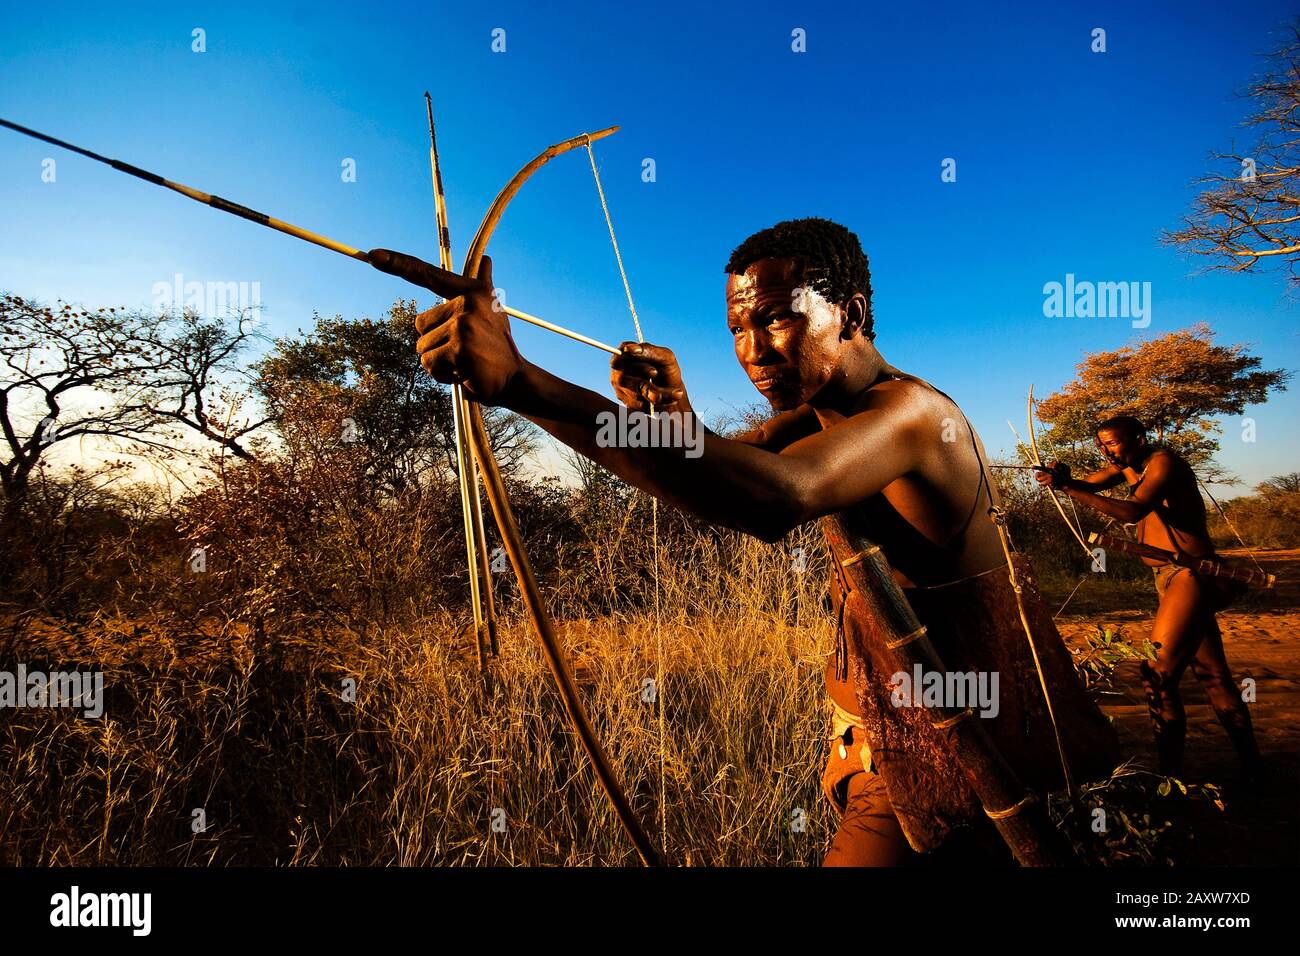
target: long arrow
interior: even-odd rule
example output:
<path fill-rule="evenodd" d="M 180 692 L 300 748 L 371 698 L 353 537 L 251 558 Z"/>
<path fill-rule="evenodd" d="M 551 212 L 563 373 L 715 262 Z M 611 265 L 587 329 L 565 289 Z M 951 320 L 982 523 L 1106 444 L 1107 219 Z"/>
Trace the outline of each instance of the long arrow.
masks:
<path fill-rule="evenodd" d="M 74 152 L 150 183 L 170 189 L 203 204 L 369 264 L 382 271 L 399 276 L 427 288 L 429 283 L 420 279 L 435 267 L 415 257 L 383 249 L 361 250 L 223 198 L 168 179 L 139 167 L 114 159 L 1 118 L 0 125 L 25 135 Z M 513 317 L 613 354 L 621 354 L 617 348 L 527 313 L 501 305 L 501 310 Z M 592 141 L 611 135 L 620 128 L 616 126 L 586 134 Z"/>
<path fill-rule="evenodd" d="M 468 563 L 470 592 L 480 670 L 485 672 L 488 654 L 494 657 L 498 654 L 494 600 L 478 479 L 479 469 L 474 460 L 467 426 L 468 416 L 467 400 L 459 382 L 452 384 L 453 421 Z M 431 97 L 427 90 L 424 95 L 427 110 L 430 144 L 430 159 L 441 266 L 446 271 L 454 271 L 445 195 L 443 187 L 437 148 Z"/>
<path fill-rule="evenodd" d="M 662 865 L 662 858 L 638 820 L 587 715 L 564 652 L 544 604 L 523 544 L 477 403 L 469 402 L 467 423 L 474 456 L 482 468 L 485 488 L 505 547 L 567 711 L 597 777 L 644 864 L 652 866 Z M 433 281 L 447 272 L 413 256 L 384 249 L 362 251 L 232 202 L 168 180 L 156 174 L 104 156 L 0 118 L 0 124 L 28 136 L 65 148 L 151 183 L 169 188 L 194 200 L 361 261 L 435 292 Z M 522 168 L 505 186 L 489 208 L 472 243 L 463 271 L 466 276 L 476 278 L 488 240 L 512 198 L 535 171 L 559 154 L 613 134 L 620 128 L 616 126 L 582 135 L 551 146 Z M 538 318 L 503 306 L 505 313 L 615 354 L 621 354 L 617 349 Z"/>

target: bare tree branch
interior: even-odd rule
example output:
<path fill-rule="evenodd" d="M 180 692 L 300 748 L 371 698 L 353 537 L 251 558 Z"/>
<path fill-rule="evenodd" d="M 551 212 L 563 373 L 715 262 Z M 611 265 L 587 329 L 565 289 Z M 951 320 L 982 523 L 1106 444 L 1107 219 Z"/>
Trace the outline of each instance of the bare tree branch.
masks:
<path fill-rule="evenodd" d="M 232 426 L 230 418 L 240 399 L 228 384 L 245 374 L 236 359 L 255 336 L 251 323 L 242 313 L 234 322 L 201 318 L 191 313 L 177 316 L 111 309 L 88 310 L 63 303 L 53 309 L 11 294 L 0 296 L 0 475 L 6 518 L 13 518 L 26 495 L 33 473 L 56 444 L 89 435 L 130 446 L 178 449 L 173 433 L 178 426 L 203 436 L 241 458 L 250 457 L 243 440 L 268 422 L 266 417 Z"/>
<path fill-rule="evenodd" d="M 1292 134 L 1300 131 L 1297 109 L 1300 104 L 1300 17 L 1286 26 L 1286 40 L 1266 58 L 1266 71 L 1237 95 L 1254 101 L 1255 110 L 1241 125 L 1260 131 L 1256 148 L 1247 155 L 1232 151 L 1211 153 L 1211 162 L 1229 167 L 1227 172 L 1212 173 L 1196 181 L 1209 187 L 1195 199 L 1181 229 L 1163 234 L 1162 242 L 1209 260 L 1208 270 L 1248 271 L 1260 263 L 1278 262 L 1290 271 L 1289 282 L 1300 284 L 1300 202 L 1296 194 L 1300 189 L 1300 139 Z"/>

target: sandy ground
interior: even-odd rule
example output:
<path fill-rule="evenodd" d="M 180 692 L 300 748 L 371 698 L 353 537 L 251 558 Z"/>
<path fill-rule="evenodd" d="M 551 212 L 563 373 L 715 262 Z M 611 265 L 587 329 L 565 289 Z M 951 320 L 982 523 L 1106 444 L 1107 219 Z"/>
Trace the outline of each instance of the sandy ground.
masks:
<path fill-rule="evenodd" d="M 1225 832 L 1206 842 L 1206 863 L 1300 864 L 1300 643 L 1300 550 L 1256 553 L 1261 565 L 1279 578 L 1275 589 L 1249 592 L 1240 602 L 1218 616 L 1228 659 L 1239 685 L 1247 676 L 1255 679 L 1257 698 L 1250 711 L 1267 771 L 1255 787 L 1240 785 L 1235 755 L 1202 690 L 1190 672 L 1184 675 L 1181 687 L 1188 720 L 1185 779 L 1224 786 L 1227 811 Z M 1156 601 L 1153 584 L 1146 593 L 1134 593 L 1132 602 L 1140 607 L 1116 607 L 1116 599 L 1089 602 L 1084 587 L 1057 622 L 1065 641 L 1072 646 L 1097 624 L 1122 624 L 1129 639 L 1139 642 L 1149 634 Z M 1136 663 L 1121 665 L 1113 683 L 1120 696 L 1109 698 L 1102 709 L 1115 720 L 1124 752 L 1152 770 L 1157 766 L 1149 719 Z M 1225 551 L 1226 556 L 1248 560 L 1244 555 Z"/>

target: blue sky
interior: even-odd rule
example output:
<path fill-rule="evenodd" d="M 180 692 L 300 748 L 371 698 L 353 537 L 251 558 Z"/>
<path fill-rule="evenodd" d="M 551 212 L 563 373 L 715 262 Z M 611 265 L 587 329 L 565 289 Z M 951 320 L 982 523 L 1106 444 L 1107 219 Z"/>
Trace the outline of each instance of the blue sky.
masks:
<path fill-rule="evenodd" d="M 387 246 L 437 260 L 422 91 L 432 92 L 457 262 L 490 199 L 522 164 L 551 142 L 617 123 L 623 131 L 596 146 L 605 188 L 647 338 L 677 350 L 696 407 L 711 414 L 759 399 L 734 359 L 724 321 L 722 268 L 732 248 L 752 232 L 785 218 L 820 214 L 856 231 L 871 259 L 879 347 L 890 361 L 939 385 L 961 402 L 992 451 L 1009 449 L 1031 381 L 1040 397 L 1062 386 L 1082 356 L 1208 320 L 1223 343 L 1249 342 L 1268 368 L 1299 366 L 1295 308 L 1279 275 L 1193 275 L 1199 266 L 1156 241 L 1186 210 L 1210 149 L 1228 147 L 1248 107 L 1231 95 L 1253 75 L 1292 4 L 1265 0 L 1245 7 L 1210 2 L 838 5 L 810 3 L 575 5 L 558 12 L 523 3 L 5 5 L 0 17 L 0 115 L 361 247 Z M 146 307 L 159 281 L 257 282 L 272 335 L 307 327 L 312 313 L 377 316 L 397 297 L 430 295 L 342 258 L 218 213 L 73 155 L 0 131 L 0 288 L 30 297 Z M 491 243 L 496 279 L 512 305 L 613 343 L 634 335 L 584 152 L 555 160 L 523 188 Z M 1238 421 L 1225 422 L 1221 460 L 1250 483 L 1296 469 L 1299 399 L 1293 391 L 1253 410 L 1259 439 L 1243 444 Z M 1136 331 L 1127 319 L 1044 318 L 1042 285 L 1070 274 L 1082 280 L 1151 282 L 1152 325 Z M 564 377 L 609 394 L 605 356 L 531 328 L 515 329 L 523 353 Z M 1092 28 L 1107 30 L 1107 53 L 1090 52 Z M 941 160 L 957 160 L 957 182 L 941 182 Z M 791 52 L 792 29 L 806 30 L 807 53 Z M 43 158 L 57 159 L 56 182 L 41 182 Z M 206 31 L 206 53 L 191 51 L 193 29 Z M 505 30 L 506 52 L 491 52 L 493 29 Z M 655 159 L 656 182 L 641 181 L 644 158 Z M 356 182 L 341 180 L 343 160 L 356 160 Z"/>

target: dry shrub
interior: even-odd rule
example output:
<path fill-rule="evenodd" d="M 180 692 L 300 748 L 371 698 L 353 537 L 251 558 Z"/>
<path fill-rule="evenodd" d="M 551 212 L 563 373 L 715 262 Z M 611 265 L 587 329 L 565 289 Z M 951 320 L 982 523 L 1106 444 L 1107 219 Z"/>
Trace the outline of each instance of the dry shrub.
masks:
<path fill-rule="evenodd" d="M 1269 494 L 1239 498 L 1221 503 L 1231 523 L 1231 528 L 1215 508 L 1211 507 L 1209 515 L 1209 531 L 1219 548 L 1240 548 L 1237 533 L 1248 547 L 1263 549 L 1287 549 L 1300 547 L 1300 491 L 1275 492 Z"/>
<path fill-rule="evenodd" d="M 505 621 L 492 694 L 484 690 L 461 623 L 445 613 L 404 625 L 354 634 L 325 627 L 262 636 L 236 625 L 212 634 L 167 631 L 165 623 L 100 618 L 86 625 L 27 628 L 3 661 L 101 668 L 109 689 L 106 715 L 95 721 L 58 710 L 18 710 L 0 726 L 0 800 L 5 862 L 16 864 L 387 864 L 438 865 L 635 863 L 568 724 L 527 622 Z M 597 730 L 639 813 L 676 862 L 703 864 L 814 863 L 828 838 L 817 783 L 824 752 L 819 719 L 825 628 L 754 616 L 696 620 L 676 610 L 564 622 L 561 629 Z M 662 710 L 642 699 L 645 678 L 656 678 Z M 660 575 L 668 593 L 683 585 L 680 569 Z M 764 577 L 783 573 L 766 555 L 753 570 Z M 207 831 L 192 832 L 193 811 L 206 813 Z M 797 808 L 807 812 L 806 831 L 789 826 Z M 356 702 L 343 699 L 344 680 L 355 680 Z M 504 832 L 491 829 L 495 808 L 504 812 Z"/>
<path fill-rule="evenodd" d="M 382 495 L 367 478 L 364 450 L 337 439 L 337 410 L 323 409 L 318 419 L 298 418 L 289 450 L 244 461 L 215 459 L 203 488 L 146 520 L 100 536 L 99 553 L 116 555 L 90 599 L 68 614 L 10 613 L 0 634 L 0 667 L 103 670 L 109 703 L 98 721 L 62 709 L 20 709 L 0 721 L 0 855 L 10 864 L 209 864 L 447 865 L 632 863 L 636 860 L 580 750 L 508 574 L 494 575 L 503 628 L 489 692 L 479 676 L 469 624 L 458 496 L 450 479 Z M 673 861 L 694 864 L 810 864 L 819 860 L 829 835 L 818 784 L 824 754 L 821 671 L 830 631 L 821 609 L 827 574 L 818 531 L 803 528 L 778 547 L 706 526 L 664 509 L 656 517 L 646 497 L 616 484 L 575 490 L 547 481 L 511 484 L 513 505 L 596 727 L 638 812 Z M 92 583 L 93 548 L 71 577 Z M 197 809 L 206 814 L 207 830 L 193 832 Z M 645 701 L 646 680 L 655 680 L 657 702 Z M 356 700 L 344 699 L 345 681 L 355 681 Z M 205 549 L 200 571 L 191 559 L 194 547 Z M 806 828 L 791 828 L 795 811 L 805 814 Z M 499 808 L 507 827 L 490 826 Z"/>

